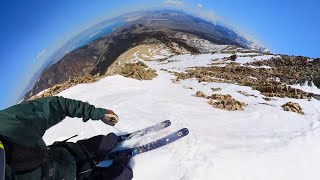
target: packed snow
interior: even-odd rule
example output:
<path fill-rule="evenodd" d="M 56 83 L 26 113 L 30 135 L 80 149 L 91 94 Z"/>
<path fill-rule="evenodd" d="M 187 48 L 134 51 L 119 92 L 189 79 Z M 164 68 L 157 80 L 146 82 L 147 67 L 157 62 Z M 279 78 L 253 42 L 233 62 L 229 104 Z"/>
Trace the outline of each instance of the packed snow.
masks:
<path fill-rule="evenodd" d="M 212 63 L 214 59 L 229 57 L 231 54 L 207 54 L 195 55 L 185 54 L 171 57 L 163 61 L 149 61 L 145 62 L 149 67 L 157 71 L 158 76 L 151 81 L 141 81 L 117 75 L 107 77 L 95 83 L 78 85 L 60 93 L 59 96 L 77 99 L 91 103 L 98 107 L 113 109 L 120 116 L 120 122 L 114 127 L 107 126 L 100 121 L 89 121 L 85 124 L 79 118 L 66 118 L 63 122 L 48 130 L 44 138 L 48 144 L 79 134 L 72 141 L 112 132 L 122 134 L 150 126 L 167 119 L 172 121 L 172 127 L 139 138 L 130 140 L 120 144 L 118 148 L 125 148 L 145 144 L 186 126 L 191 133 L 185 138 L 163 147 L 134 157 L 131 161 L 134 173 L 134 180 L 255 180 L 316 180 L 320 179 L 319 169 L 320 165 L 320 123 L 319 119 L 320 107 L 320 102 L 314 99 L 310 101 L 276 97 L 277 101 L 270 101 L 266 102 L 260 92 L 247 87 L 224 83 L 199 83 L 194 79 L 183 80 L 178 84 L 170 81 L 176 77 L 163 69 L 174 71 L 182 71 L 195 66 L 205 66 Z M 238 100 L 248 104 L 244 111 L 238 111 L 232 112 L 214 108 L 207 103 L 207 99 L 191 96 L 200 90 L 209 95 L 214 93 L 229 94 Z M 289 101 L 298 102 L 306 115 L 283 111 L 281 105 Z M 247 97 L 235 91 L 245 91 L 258 97 Z M 218 92 L 212 92 L 211 88 L 223 88 Z M 253 56 L 249 61 L 255 61 Z"/>

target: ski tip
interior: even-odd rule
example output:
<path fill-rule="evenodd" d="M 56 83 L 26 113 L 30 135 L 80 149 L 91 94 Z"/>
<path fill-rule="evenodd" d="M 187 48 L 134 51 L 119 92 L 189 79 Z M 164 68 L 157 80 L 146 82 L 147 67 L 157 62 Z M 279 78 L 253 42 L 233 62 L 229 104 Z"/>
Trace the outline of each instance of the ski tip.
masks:
<path fill-rule="evenodd" d="M 189 132 L 188 128 L 184 128 L 180 130 L 183 131 L 185 135 L 189 134 Z"/>
<path fill-rule="evenodd" d="M 179 129 L 181 130 L 177 131 L 177 135 L 180 136 L 185 136 L 189 134 L 189 130 L 186 128 L 182 128 L 184 129 Z"/>
<path fill-rule="evenodd" d="M 171 121 L 169 120 L 164 121 L 167 122 L 169 126 L 171 125 Z"/>
<path fill-rule="evenodd" d="M 161 123 L 170 123 L 171 125 L 171 121 L 170 120 L 166 120 Z"/>

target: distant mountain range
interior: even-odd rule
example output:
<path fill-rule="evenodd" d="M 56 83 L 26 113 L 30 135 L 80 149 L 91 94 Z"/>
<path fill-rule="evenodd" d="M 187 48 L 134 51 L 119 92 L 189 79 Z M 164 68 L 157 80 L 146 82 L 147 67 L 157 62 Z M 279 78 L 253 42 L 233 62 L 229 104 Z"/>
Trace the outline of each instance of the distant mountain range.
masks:
<path fill-rule="evenodd" d="M 82 76 L 80 75 L 88 74 L 100 76 L 105 74 L 109 66 L 123 53 L 129 49 L 140 44 L 157 44 L 162 43 L 169 47 L 173 48 L 177 47 L 185 49 L 192 53 L 214 53 L 223 49 L 217 49 L 214 45 L 229 45 L 229 47 L 247 49 L 253 51 L 264 51 L 265 49 L 256 45 L 255 43 L 227 27 L 222 25 L 212 23 L 205 20 L 180 11 L 170 10 L 157 10 L 155 11 L 144 11 L 131 13 L 100 23 L 95 27 L 102 27 L 106 24 L 111 23 L 119 24 L 114 28 L 112 32 L 104 36 L 100 31 L 92 35 L 94 31 L 91 29 L 86 31 L 86 39 L 83 39 L 71 48 L 72 51 L 66 54 L 59 60 L 42 71 L 40 76 L 31 89 L 23 98 L 26 99 L 48 88 L 66 81 L 71 77 Z"/>

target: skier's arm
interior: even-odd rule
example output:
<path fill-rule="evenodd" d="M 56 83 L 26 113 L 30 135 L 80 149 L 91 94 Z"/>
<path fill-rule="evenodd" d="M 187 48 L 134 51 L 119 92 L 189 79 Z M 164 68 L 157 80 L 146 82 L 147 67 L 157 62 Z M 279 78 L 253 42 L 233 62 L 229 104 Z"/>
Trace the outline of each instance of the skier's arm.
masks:
<path fill-rule="evenodd" d="M 83 118 L 84 123 L 90 119 L 95 120 L 101 120 L 108 125 L 113 126 L 119 121 L 118 116 L 111 110 L 104 109 L 100 108 L 96 108 L 88 103 L 76 100 L 69 99 L 61 97 L 57 97 L 62 110 L 62 114 L 66 115 L 64 116 Z"/>
<path fill-rule="evenodd" d="M 61 97 L 48 97 L 35 100 L 29 101 L 24 102 L 0 111 L 0 135 L 14 138 L 19 138 L 32 140 L 41 139 L 44 134 L 46 130 L 60 122 L 67 116 L 72 117 L 76 117 L 83 118 L 83 121 L 86 121 L 90 119 L 97 120 L 103 118 L 107 110 L 100 108 L 96 108 L 88 103 Z"/>
<path fill-rule="evenodd" d="M 101 120 L 106 112 L 106 109 L 98 108 L 86 102 L 70 99 L 62 97 L 52 97 L 57 99 L 59 106 L 53 106 L 53 111 L 57 111 L 59 113 L 64 117 L 60 120 L 64 120 L 65 116 L 82 118 L 84 122 L 88 121 L 89 119 L 96 120 Z M 52 101 L 55 103 L 55 100 Z"/>

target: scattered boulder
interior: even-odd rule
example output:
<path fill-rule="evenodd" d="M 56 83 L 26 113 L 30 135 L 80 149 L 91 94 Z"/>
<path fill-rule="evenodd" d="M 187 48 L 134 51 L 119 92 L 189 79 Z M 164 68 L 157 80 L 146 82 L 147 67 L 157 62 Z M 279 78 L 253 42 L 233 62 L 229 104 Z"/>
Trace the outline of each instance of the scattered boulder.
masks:
<path fill-rule="evenodd" d="M 248 97 L 250 96 L 254 97 L 258 97 L 257 96 L 250 94 L 244 91 L 237 91 L 238 93 Z"/>
<path fill-rule="evenodd" d="M 144 63 L 140 61 L 137 63 L 128 63 L 123 66 L 121 70 L 120 74 L 126 77 L 127 77 L 140 80 L 151 80 L 155 77 L 157 76 L 156 71 L 151 69 L 148 69 L 148 66 Z"/>
<path fill-rule="evenodd" d="M 262 98 L 266 101 L 275 101 L 276 99 L 268 97 L 264 97 Z"/>
<path fill-rule="evenodd" d="M 236 60 L 238 56 L 237 55 L 233 53 L 231 56 L 222 58 L 224 61 L 235 61 Z"/>
<path fill-rule="evenodd" d="M 246 104 L 242 102 L 236 100 L 230 95 L 229 94 L 225 95 L 218 94 L 214 94 L 207 98 L 211 99 L 210 100 L 208 103 L 212 105 L 213 107 L 230 111 L 243 111 Z"/>
<path fill-rule="evenodd" d="M 195 95 L 193 96 L 200 97 L 207 98 L 207 94 L 206 96 L 202 91 L 197 91 Z"/>
<path fill-rule="evenodd" d="M 221 88 L 211 88 L 212 91 L 221 91 L 223 89 Z"/>
<path fill-rule="evenodd" d="M 235 61 L 237 59 L 237 55 L 235 54 L 231 55 L 228 59 L 228 60 Z"/>
<path fill-rule="evenodd" d="M 260 104 L 270 106 L 275 107 L 277 106 L 266 103 L 257 103 Z"/>
<path fill-rule="evenodd" d="M 281 106 L 282 107 L 284 111 L 289 111 L 301 114 L 304 114 L 304 111 L 303 113 L 301 106 L 297 103 L 289 102 Z"/>
<path fill-rule="evenodd" d="M 180 83 L 179 79 L 170 79 L 172 83 L 176 84 L 180 84 Z"/>

